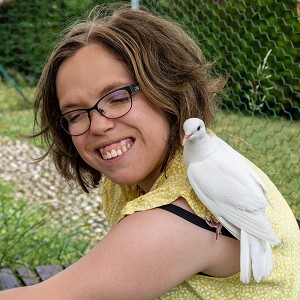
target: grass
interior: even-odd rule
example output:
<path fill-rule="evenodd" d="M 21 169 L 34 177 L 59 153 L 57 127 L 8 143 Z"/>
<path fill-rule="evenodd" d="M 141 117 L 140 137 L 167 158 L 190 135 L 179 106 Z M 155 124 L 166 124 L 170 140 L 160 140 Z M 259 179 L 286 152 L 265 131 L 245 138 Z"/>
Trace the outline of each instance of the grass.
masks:
<path fill-rule="evenodd" d="M 28 134 L 32 133 L 33 115 L 32 108 L 31 110 L 32 105 L 23 100 L 22 98 L 12 86 L 6 84 L 0 83 L 0 134 L 3 135 L 9 136 L 12 138 L 20 139 L 23 134 Z M 21 90 L 31 102 L 34 94 L 34 89 L 26 87 Z"/>
<path fill-rule="evenodd" d="M 51 226 L 51 217 L 49 214 L 49 207 L 44 203 L 32 203 L 28 206 L 28 201 L 24 199 L 13 199 L 13 185 L 0 183 L 1 198 L 0 207 L 0 267 L 14 267 L 18 265 L 25 266 L 34 266 L 46 264 L 65 264 L 76 260 L 83 255 L 89 246 L 88 241 L 83 242 L 83 239 L 79 237 L 84 234 L 80 228 L 70 227 L 66 228 L 61 225 Z"/>
<path fill-rule="evenodd" d="M 15 111 L 9 112 L 11 111 L 5 111 L 1 113 L 0 128 L 1 135 L 4 135 L 9 136 L 16 139 L 21 139 L 23 134 L 28 134 L 32 133 L 32 130 L 31 130 L 33 122 L 33 114 L 31 109 L 22 109 L 24 110 Z"/>
<path fill-rule="evenodd" d="M 42 264 L 65 264 L 77 259 L 89 248 L 89 243 L 82 235 L 81 226 L 74 224 L 66 228 L 66 224 L 53 224 L 48 212 L 51 208 L 44 203 L 31 203 L 26 199 L 15 199 L 13 195 L 14 187 L 13 183 L 8 182 L 4 184 L 0 182 L 0 267 L 13 267 L 19 264 L 27 266 Z M 300 137 L 300 122 L 290 122 L 282 119 L 246 116 L 238 113 L 226 112 L 220 112 L 213 130 L 222 138 L 265 171 L 274 182 L 286 198 L 296 216 L 300 217 Z M 12 139 L 22 139 L 22 134 L 30 134 L 32 130 L 33 118 L 32 110 L 18 94 L 15 90 L 0 82 L 0 135 L 8 136 Z M 34 89 L 26 88 L 22 90 L 28 98 L 32 99 Z"/>

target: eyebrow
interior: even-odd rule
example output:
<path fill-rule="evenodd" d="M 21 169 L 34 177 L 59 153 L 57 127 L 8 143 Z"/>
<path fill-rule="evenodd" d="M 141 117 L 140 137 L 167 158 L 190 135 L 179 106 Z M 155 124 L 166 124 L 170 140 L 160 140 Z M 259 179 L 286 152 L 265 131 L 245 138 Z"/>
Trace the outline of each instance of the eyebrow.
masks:
<path fill-rule="evenodd" d="M 99 93 L 98 100 L 95 101 L 95 103 L 104 96 L 109 93 L 119 88 L 121 88 L 130 85 L 130 83 L 119 82 L 115 82 L 115 83 L 110 84 L 106 86 L 102 89 L 101 93 Z M 77 103 L 67 103 L 67 104 L 62 106 L 61 109 L 60 108 L 62 115 L 66 109 L 71 109 L 77 106 Z M 79 107 L 78 109 L 80 109 Z"/>

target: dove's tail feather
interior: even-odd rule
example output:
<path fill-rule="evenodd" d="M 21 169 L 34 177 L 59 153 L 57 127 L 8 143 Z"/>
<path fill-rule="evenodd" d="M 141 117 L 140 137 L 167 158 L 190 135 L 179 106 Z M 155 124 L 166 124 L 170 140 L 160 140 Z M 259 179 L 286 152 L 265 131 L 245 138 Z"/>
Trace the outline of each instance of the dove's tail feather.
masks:
<path fill-rule="evenodd" d="M 245 283 L 249 283 L 251 275 L 251 262 L 250 247 L 249 242 L 248 235 L 245 231 L 241 230 L 240 239 L 240 278 L 241 282 Z"/>
<path fill-rule="evenodd" d="M 241 230 L 240 261 L 240 278 L 243 283 L 249 283 L 251 275 L 251 269 L 256 282 L 260 282 L 263 277 L 268 278 L 270 275 L 273 268 L 272 249 L 271 251 L 270 243 L 262 240 L 245 232 L 246 231 Z"/>
<path fill-rule="evenodd" d="M 251 244 L 251 251 L 252 267 L 254 279 L 259 283 L 262 278 L 263 277 L 268 278 L 273 268 L 273 264 L 272 253 L 270 245 L 270 243 L 258 239 L 254 237 L 251 237 L 252 240 L 250 244 Z"/>

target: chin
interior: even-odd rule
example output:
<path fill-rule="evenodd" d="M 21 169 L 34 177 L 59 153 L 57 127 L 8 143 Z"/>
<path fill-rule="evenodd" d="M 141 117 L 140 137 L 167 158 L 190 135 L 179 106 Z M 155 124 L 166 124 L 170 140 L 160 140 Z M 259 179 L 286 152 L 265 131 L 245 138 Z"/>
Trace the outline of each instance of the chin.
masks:
<path fill-rule="evenodd" d="M 106 177 L 110 179 L 113 182 L 120 185 L 131 185 L 139 183 L 137 182 L 139 181 L 132 178 L 128 178 L 130 177 L 124 175 L 120 177 L 106 175 Z"/>

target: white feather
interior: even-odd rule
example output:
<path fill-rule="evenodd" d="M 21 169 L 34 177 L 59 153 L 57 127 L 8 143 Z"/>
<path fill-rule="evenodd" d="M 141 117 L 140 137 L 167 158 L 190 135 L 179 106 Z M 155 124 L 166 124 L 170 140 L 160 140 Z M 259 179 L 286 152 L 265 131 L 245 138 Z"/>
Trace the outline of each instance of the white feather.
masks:
<path fill-rule="evenodd" d="M 241 269 L 240 273 L 240 277 L 241 281 L 245 283 L 249 283 L 251 275 L 251 258 L 249 241 L 248 236 L 245 231 L 241 230 L 241 234 L 240 239 L 241 240 L 240 247 L 240 269 Z"/>
<path fill-rule="evenodd" d="M 267 189 L 265 185 L 259 177 L 241 155 L 222 140 L 214 136 L 210 137 L 206 132 L 204 122 L 199 119 L 193 118 L 188 120 L 184 123 L 185 139 L 184 150 L 183 154 L 188 176 L 190 183 L 198 197 L 207 208 L 211 211 L 224 227 L 240 240 L 241 248 L 240 268 L 241 272 L 241 281 L 245 283 L 249 283 L 251 272 L 258 283 L 262 277 L 268 277 L 273 267 L 272 254 L 270 244 L 276 244 L 280 241 L 273 231 L 265 215 L 265 208 L 269 200 L 267 196 Z"/>

